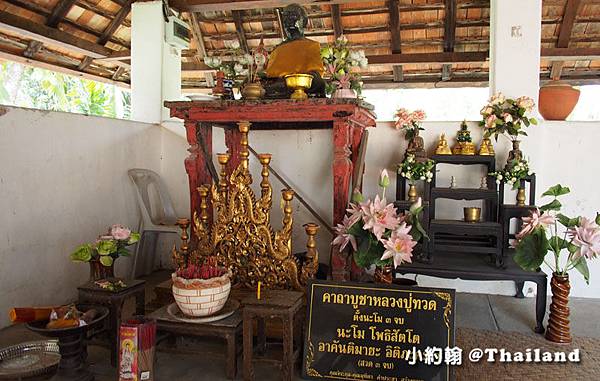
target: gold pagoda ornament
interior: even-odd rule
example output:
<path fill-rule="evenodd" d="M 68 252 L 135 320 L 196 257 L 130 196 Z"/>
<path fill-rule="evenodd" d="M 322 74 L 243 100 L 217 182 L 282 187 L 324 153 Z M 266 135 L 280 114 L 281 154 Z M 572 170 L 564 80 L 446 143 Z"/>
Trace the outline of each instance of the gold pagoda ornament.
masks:
<path fill-rule="evenodd" d="M 249 171 L 248 133 L 250 128 L 250 122 L 239 122 L 238 127 L 241 134 L 240 164 L 229 176 L 225 170 L 231 156 L 227 153 L 218 154 L 217 158 L 221 168 L 220 179 L 211 186 L 203 185 L 198 188 L 200 199 L 200 215 L 194 213 L 192 227 L 198 246 L 188 253 L 187 234 L 182 234 L 183 243 L 180 250 L 173 249 L 174 263 L 199 264 L 209 257 L 215 257 L 219 265 L 229 268 L 233 275 L 232 282 L 246 288 L 256 288 L 259 280 L 264 287 L 272 289 L 289 289 L 304 290 L 307 280 L 314 277 L 318 266 L 318 255 L 315 238 L 319 226 L 310 222 L 303 226 L 308 237 L 306 254 L 300 260 L 292 252 L 291 238 L 293 221 L 292 212 L 293 189 L 282 189 L 283 227 L 278 231 L 274 231 L 270 222 L 270 213 L 272 205 L 272 188 L 269 181 L 269 164 L 271 160 L 271 154 L 259 154 L 259 160 L 262 167 L 261 196 L 257 199 L 251 187 L 252 177 Z M 209 202 L 213 205 L 214 221 L 210 224 L 208 208 Z"/>
<path fill-rule="evenodd" d="M 466 121 L 463 121 L 461 124 L 460 129 L 457 134 L 457 141 L 456 145 L 452 149 L 453 154 L 458 155 L 475 155 L 476 148 L 474 143 L 472 143 L 472 139 Z"/>
<path fill-rule="evenodd" d="M 445 133 L 441 133 L 435 152 L 436 155 L 451 155 L 452 153 L 445 136 Z"/>
<path fill-rule="evenodd" d="M 481 142 L 479 151 L 479 155 L 488 156 L 494 156 L 495 154 L 494 148 L 492 143 L 490 139 L 488 138 L 483 138 Z"/>

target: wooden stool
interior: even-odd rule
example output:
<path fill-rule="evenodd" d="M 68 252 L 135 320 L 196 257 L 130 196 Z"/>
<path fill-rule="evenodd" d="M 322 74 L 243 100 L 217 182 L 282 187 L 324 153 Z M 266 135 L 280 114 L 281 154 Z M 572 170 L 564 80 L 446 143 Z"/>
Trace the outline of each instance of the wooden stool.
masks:
<path fill-rule="evenodd" d="M 159 332 L 166 332 L 175 335 L 202 337 L 218 337 L 224 339 L 226 343 L 226 376 L 230 379 L 235 379 L 237 371 L 237 358 L 239 354 L 238 339 L 242 332 L 242 317 L 239 309 L 232 315 L 224 319 L 211 322 L 201 323 L 194 323 L 184 322 L 175 318 L 169 314 L 167 310 L 169 306 L 165 306 L 147 316 L 157 321 L 157 328 Z"/>
<path fill-rule="evenodd" d="M 136 305 L 136 315 L 145 315 L 145 280 L 133 280 L 131 281 L 126 281 L 127 286 L 116 292 L 101 288 L 91 281 L 78 287 L 79 295 L 79 303 L 100 304 L 108 307 L 110 311 L 109 318 L 109 339 L 111 351 L 111 365 L 116 367 L 119 350 L 118 345 L 119 329 L 121 322 L 122 308 L 125 301 L 131 297 L 135 297 Z M 108 279 L 113 281 L 116 279 Z"/>
<path fill-rule="evenodd" d="M 243 371 L 244 381 L 254 380 L 253 363 L 254 344 L 253 339 L 253 320 L 257 318 L 257 354 L 266 353 L 265 318 L 280 318 L 282 322 L 283 356 L 281 363 L 282 373 L 282 380 L 292 381 L 294 365 L 299 358 L 301 345 L 298 340 L 298 348 L 294 349 L 294 337 L 300 340 L 299 329 L 294 332 L 294 321 L 298 318 L 302 318 L 303 314 L 298 314 L 303 304 L 303 293 L 294 291 L 274 290 L 266 290 L 259 301 L 255 295 L 250 295 L 242 300 L 243 310 Z"/>

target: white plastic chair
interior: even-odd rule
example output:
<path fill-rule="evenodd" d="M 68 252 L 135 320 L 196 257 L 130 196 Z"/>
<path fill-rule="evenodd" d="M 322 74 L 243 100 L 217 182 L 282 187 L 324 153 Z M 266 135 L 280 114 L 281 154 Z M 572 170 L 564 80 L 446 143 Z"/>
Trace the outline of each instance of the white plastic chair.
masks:
<path fill-rule="evenodd" d="M 131 273 L 131 278 L 137 277 L 137 266 L 141 249 L 144 245 L 145 235 L 150 232 L 160 235 L 160 233 L 171 233 L 178 234 L 180 229 L 175 225 L 177 220 L 171 199 L 165 185 L 158 174 L 148 169 L 140 169 L 137 168 L 128 170 L 128 174 L 135 186 L 136 192 L 136 196 L 141 215 L 138 231 L 140 234 L 140 239 L 136 246 Z M 151 203 L 151 198 L 149 190 L 151 186 L 155 189 L 158 196 L 155 203 Z M 152 261 L 149 263 L 154 263 L 154 258 L 156 254 L 156 242 L 155 240 L 152 255 Z M 155 211 L 151 206 L 156 205 Z"/>

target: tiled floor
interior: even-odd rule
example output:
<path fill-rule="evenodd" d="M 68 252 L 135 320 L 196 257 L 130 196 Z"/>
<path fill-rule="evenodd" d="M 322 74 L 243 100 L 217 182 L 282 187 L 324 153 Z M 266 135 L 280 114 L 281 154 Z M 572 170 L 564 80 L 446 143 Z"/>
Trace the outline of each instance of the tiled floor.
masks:
<path fill-rule="evenodd" d="M 457 295 L 456 308 L 456 326 L 488 330 L 511 331 L 526 333 L 533 333 L 532 329 L 535 324 L 535 302 L 533 298 L 520 299 L 504 296 L 462 293 Z M 169 381 L 226 380 L 224 373 L 225 362 L 222 357 L 205 357 L 201 353 L 203 347 L 217 345 L 213 343 L 184 341 L 178 343 L 178 347 L 198 352 L 198 355 L 170 352 L 157 352 L 156 373 L 156 381 Z M 577 336 L 600 337 L 600 299 L 584 299 L 572 298 L 570 302 L 572 334 Z M 116 370 L 109 366 L 108 351 L 102 347 L 90 346 L 89 359 L 98 381 L 112 381 L 116 379 Z M 0 347 L 39 338 L 22 326 L 14 326 L 0 331 Z M 255 368 L 256 380 L 279 380 L 279 375 L 277 369 L 269 365 L 257 364 Z M 159 274 L 151 279 L 152 283 L 165 274 Z M 241 360 L 238 375 L 241 380 Z M 153 296 L 148 290 L 148 301 Z"/>

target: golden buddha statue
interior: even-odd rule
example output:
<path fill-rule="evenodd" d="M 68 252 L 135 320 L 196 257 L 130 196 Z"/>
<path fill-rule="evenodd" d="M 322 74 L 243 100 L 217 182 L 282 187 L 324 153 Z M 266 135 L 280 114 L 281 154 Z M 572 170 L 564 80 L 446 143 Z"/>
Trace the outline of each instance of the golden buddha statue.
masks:
<path fill-rule="evenodd" d="M 308 21 L 308 16 L 304 8 L 297 4 L 290 4 L 281 10 L 281 17 L 285 40 L 270 53 L 265 73 L 267 78 L 263 78 L 263 84 L 266 90 L 265 98 L 277 99 L 282 98 L 289 98 L 292 90 L 288 89 L 285 83 L 284 76 L 292 74 L 311 74 L 313 78 L 312 85 L 306 92 L 310 95 L 318 97 L 325 97 L 325 82 L 322 78 L 324 68 L 320 54 L 320 46 L 319 42 L 305 38 L 304 31 Z"/>
<path fill-rule="evenodd" d="M 445 133 L 442 133 L 438 142 L 435 152 L 436 155 L 448 155 L 452 154 L 452 152 L 449 147 L 447 141 L 445 137 Z"/>
<path fill-rule="evenodd" d="M 481 142 L 479 151 L 479 155 L 491 156 L 495 156 L 495 152 L 492 144 L 489 138 L 483 138 Z"/>

